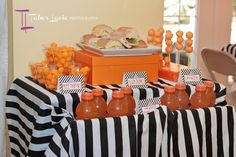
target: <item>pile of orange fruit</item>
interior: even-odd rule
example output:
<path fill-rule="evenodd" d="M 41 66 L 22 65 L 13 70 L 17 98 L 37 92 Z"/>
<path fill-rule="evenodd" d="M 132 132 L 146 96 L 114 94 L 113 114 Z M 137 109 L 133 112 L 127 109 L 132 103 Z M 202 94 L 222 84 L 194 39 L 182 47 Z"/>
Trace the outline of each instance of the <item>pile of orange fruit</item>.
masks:
<path fill-rule="evenodd" d="M 31 72 L 33 79 L 39 82 L 39 84 L 45 85 L 48 89 L 55 90 L 57 89 L 58 79 L 59 76 L 68 75 L 83 75 L 86 83 L 86 81 L 88 73 L 90 70 L 90 68 L 85 66 L 86 67 L 78 67 L 74 65 L 74 48 L 72 47 L 63 46 L 59 46 L 55 43 L 51 43 L 50 45 L 45 52 L 46 60 L 31 64 L 30 65 Z"/>

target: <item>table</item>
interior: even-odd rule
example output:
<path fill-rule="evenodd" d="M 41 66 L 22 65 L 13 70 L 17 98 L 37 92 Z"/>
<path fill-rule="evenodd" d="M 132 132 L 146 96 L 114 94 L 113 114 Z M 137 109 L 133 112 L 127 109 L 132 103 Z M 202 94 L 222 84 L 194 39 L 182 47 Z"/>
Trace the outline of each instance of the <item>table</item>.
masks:
<path fill-rule="evenodd" d="M 228 106 L 224 98 L 226 93 L 225 87 L 215 82 L 215 90 L 217 98 L 216 107 L 194 110 L 183 110 L 174 112 L 170 112 L 165 106 L 160 107 L 150 114 L 119 117 L 114 118 L 96 119 L 84 121 L 76 121 L 74 118 L 74 113 L 76 106 L 80 100 L 80 96 L 78 93 L 61 95 L 53 91 L 49 91 L 35 83 L 30 77 L 22 77 L 16 79 L 11 86 L 7 94 L 6 107 L 6 114 L 9 132 L 11 150 L 13 156 L 68 156 L 105 156 L 154 156 L 171 156 L 196 156 L 199 151 L 202 157 L 205 154 L 217 153 L 217 155 L 234 156 L 236 148 L 234 139 L 235 135 L 235 111 L 233 107 Z M 157 97 L 163 94 L 163 89 L 165 85 L 174 85 L 174 83 L 160 78 L 158 82 L 148 83 L 148 89 L 134 89 L 133 94 L 136 101 L 148 98 Z M 94 88 L 101 88 L 105 90 L 104 92 L 106 101 L 110 101 L 112 91 L 121 88 L 118 85 L 94 86 L 86 85 L 86 91 L 90 91 Z M 194 91 L 194 86 L 187 86 L 187 91 L 190 96 Z M 208 145 L 214 143 L 212 147 Z"/>

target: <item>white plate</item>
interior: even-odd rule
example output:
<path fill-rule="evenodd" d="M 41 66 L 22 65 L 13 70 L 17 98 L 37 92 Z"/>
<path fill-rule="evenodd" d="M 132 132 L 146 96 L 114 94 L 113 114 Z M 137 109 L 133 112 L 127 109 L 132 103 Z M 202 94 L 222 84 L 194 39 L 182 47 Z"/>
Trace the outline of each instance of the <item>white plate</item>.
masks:
<path fill-rule="evenodd" d="M 148 45 L 148 47 L 146 48 L 129 49 L 98 49 L 91 46 L 86 45 L 81 43 L 77 43 L 77 46 L 86 51 L 92 53 L 103 56 L 134 56 L 147 55 L 151 55 L 156 52 L 160 52 L 161 50 L 161 48 L 152 45 Z"/>

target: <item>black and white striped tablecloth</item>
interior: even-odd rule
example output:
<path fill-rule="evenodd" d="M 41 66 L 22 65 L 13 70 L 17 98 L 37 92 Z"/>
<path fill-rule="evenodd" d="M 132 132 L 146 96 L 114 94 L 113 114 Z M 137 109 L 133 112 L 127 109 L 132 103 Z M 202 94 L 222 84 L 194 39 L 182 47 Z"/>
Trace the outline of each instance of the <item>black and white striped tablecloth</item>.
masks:
<path fill-rule="evenodd" d="M 132 145 L 131 138 L 124 138 L 127 134 L 129 137 L 138 135 L 138 138 L 136 142 L 138 145 L 138 152 L 134 151 L 140 156 L 145 156 L 147 152 L 149 157 L 156 153 L 166 157 L 165 153 L 169 153 L 172 151 L 164 151 L 170 148 L 167 140 L 156 141 L 156 138 L 170 138 L 163 135 L 167 133 L 170 134 L 170 129 L 173 125 L 168 124 L 173 114 L 168 114 L 166 119 L 161 118 L 160 110 L 149 115 L 141 116 L 126 117 L 99 119 L 84 121 L 74 121 L 73 114 L 77 105 L 80 101 L 80 97 L 78 93 L 70 94 L 60 94 L 54 91 L 49 91 L 36 83 L 29 77 L 23 77 L 15 80 L 12 84 L 6 96 L 6 115 L 10 139 L 10 144 L 12 156 L 30 156 L 34 157 L 41 156 L 47 149 L 47 153 L 57 155 L 57 153 L 62 154 L 70 154 L 74 147 L 73 143 L 76 143 L 76 138 L 72 138 L 78 133 L 75 129 L 82 131 L 82 133 L 85 128 L 87 135 L 82 143 L 90 139 L 99 141 L 99 137 L 95 136 L 94 132 L 100 132 L 100 137 L 106 135 L 107 135 L 107 139 L 113 138 L 112 142 L 116 144 L 127 144 L 121 147 L 117 146 L 110 146 L 110 143 L 105 142 L 105 146 L 101 144 L 100 148 L 102 148 L 109 144 L 108 153 L 118 153 L 117 156 L 121 155 L 115 150 L 117 149 L 122 150 L 122 154 L 127 152 L 127 145 Z M 149 83 L 147 89 L 133 89 L 133 95 L 136 100 L 139 100 L 161 96 L 165 85 L 174 85 L 174 83 L 159 78 L 159 82 Z M 111 98 L 112 91 L 120 88 L 121 87 L 118 85 L 94 86 L 86 85 L 86 91 L 90 91 L 94 88 L 101 88 L 105 90 L 104 94 L 107 101 Z M 225 99 L 224 99 L 226 91 L 225 87 L 216 83 L 215 86 L 215 90 L 217 97 L 217 105 L 222 106 L 226 105 Z M 94 147 L 95 143 L 92 144 L 86 143 L 86 147 L 76 147 L 75 152 L 78 151 L 79 154 L 85 152 L 93 148 L 99 149 L 99 147 Z M 188 86 L 187 91 L 190 95 L 195 91 L 193 86 Z M 167 110 L 162 108 L 164 117 L 166 116 Z M 78 134 L 79 142 L 81 141 L 81 134 Z M 158 131 L 162 131 L 162 136 L 156 132 Z M 119 133 L 119 130 L 122 130 L 122 137 Z M 107 128 L 107 132 L 105 132 L 104 128 Z M 152 132 L 154 128 L 156 134 Z M 163 127 L 169 127 L 163 130 Z M 101 126 L 104 131 L 101 132 Z M 127 139 L 130 143 L 126 143 Z M 161 145 L 161 149 L 159 149 L 160 143 Z M 136 134 L 131 134 L 136 131 Z M 129 153 L 133 156 L 131 153 L 133 149 Z M 135 128 L 130 128 L 132 126 Z"/>
<path fill-rule="evenodd" d="M 49 143 L 56 132 L 56 128 L 66 127 L 73 120 L 73 116 L 67 111 L 58 107 L 54 107 L 54 106 L 43 103 L 39 96 L 34 95 L 25 88 L 21 86 L 16 83 L 14 83 L 9 90 L 7 94 L 6 101 L 6 115 L 8 127 L 10 142 L 11 152 L 11 156 L 21 157 L 28 156 L 34 157 L 38 157 L 42 156 L 47 148 Z M 63 132 L 64 128 L 60 130 Z"/>
<path fill-rule="evenodd" d="M 101 119 L 97 119 L 82 121 L 74 121 L 66 128 L 64 133 L 60 135 L 56 133 L 52 141 L 45 153 L 45 156 L 53 157 L 59 156 L 68 157 L 68 156 L 77 157 L 158 157 L 236 157 L 236 116 L 234 107 L 231 106 L 215 107 L 192 110 L 182 110 L 174 112 L 167 111 L 165 107 L 161 107 L 151 113 L 144 115 L 139 115 L 128 117 L 121 117 Z"/>
<path fill-rule="evenodd" d="M 171 156 L 176 157 L 236 157 L 236 113 L 234 107 L 230 106 L 225 106 L 221 107 L 220 106 L 216 107 L 192 110 L 184 110 L 173 112 L 174 118 L 173 118 L 171 138 L 171 146 L 170 148 Z"/>
<path fill-rule="evenodd" d="M 119 117 L 87 120 L 83 121 L 81 120 L 72 122 L 66 129 L 63 135 L 54 135 L 52 145 L 57 145 L 57 149 L 50 149 L 51 143 L 48 148 L 45 155 L 50 157 L 59 156 L 67 157 L 72 156 L 79 157 L 131 157 L 168 156 L 168 150 L 170 142 L 170 137 L 167 130 L 169 129 L 168 118 L 169 118 L 168 113 L 171 114 L 169 110 L 165 107 L 160 107 L 150 114 L 142 115 L 129 116 Z"/>

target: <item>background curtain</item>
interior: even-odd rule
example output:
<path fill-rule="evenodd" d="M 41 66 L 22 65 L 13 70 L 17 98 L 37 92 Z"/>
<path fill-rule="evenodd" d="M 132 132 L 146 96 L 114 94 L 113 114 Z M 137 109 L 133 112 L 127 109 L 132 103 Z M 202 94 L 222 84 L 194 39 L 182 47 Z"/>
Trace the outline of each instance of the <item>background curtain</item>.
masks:
<path fill-rule="evenodd" d="M 200 53 L 203 48 L 210 48 L 218 50 L 221 50 L 222 47 L 229 43 L 230 43 L 231 29 L 232 20 L 233 12 L 233 1 L 231 0 L 200 0 L 199 2 L 198 0 L 199 5 L 197 14 L 198 18 L 197 30 L 196 31 L 197 36 L 196 40 L 197 42 L 196 47 L 197 65 L 199 69 L 201 69 L 202 73 L 203 73 L 205 78 L 210 78 L 207 69 L 204 64 L 202 60 L 201 53 Z M 223 80 L 222 84 L 226 85 Z M 224 78 L 219 79 L 224 80 Z"/>
<path fill-rule="evenodd" d="M 6 156 L 6 152 L 5 131 L 5 111 L 4 113 L 5 105 L 5 97 L 7 89 L 7 85 L 8 67 L 8 45 L 7 20 L 7 0 L 0 0 L 0 156 L 2 157 Z"/>

